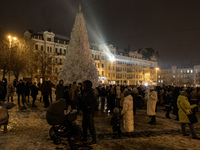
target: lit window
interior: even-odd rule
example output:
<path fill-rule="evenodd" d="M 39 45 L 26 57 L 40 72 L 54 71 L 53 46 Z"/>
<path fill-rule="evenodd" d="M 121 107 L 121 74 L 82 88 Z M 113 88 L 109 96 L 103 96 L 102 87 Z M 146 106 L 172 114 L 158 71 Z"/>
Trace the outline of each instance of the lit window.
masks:
<path fill-rule="evenodd" d="M 181 69 L 181 74 L 183 72 Z"/>
<path fill-rule="evenodd" d="M 160 80 L 157 81 L 160 83 Z"/>
<path fill-rule="evenodd" d="M 163 83 L 163 80 L 161 80 L 161 83 Z"/>
<path fill-rule="evenodd" d="M 172 77 L 175 78 L 175 76 Z"/>
<path fill-rule="evenodd" d="M 193 70 L 191 70 L 191 73 L 193 73 Z"/>
<path fill-rule="evenodd" d="M 160 75 L 157 77 L 160 78 Z"/>
<path fill-rule="evenodd" d="M 187 70 L 187 74 L 188 73 L 191 71 Z"/>

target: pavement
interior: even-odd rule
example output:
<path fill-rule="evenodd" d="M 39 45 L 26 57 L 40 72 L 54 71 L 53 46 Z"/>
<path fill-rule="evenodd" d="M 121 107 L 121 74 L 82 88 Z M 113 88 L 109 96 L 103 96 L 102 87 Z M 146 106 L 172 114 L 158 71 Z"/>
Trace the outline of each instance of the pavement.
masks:
<path fill-rule="evenodd" d="M 176 118 L 170 113 L 171 119 L 166 119 L 165 114 L 164 107 L 158 107 L 157 115 L 156 119 L 158 124 L 154 125 L 147 124 L 150 120 L 146 113 L 146 109 L 137 110 L 136 115 L 134 119 L 134 125 L 135 129 L 133 133 L 129 136 L 123 135 L 120 139 L 116 139 L 112 138 L 112 126 L 110 125 L 111 115 L 105 112 L 97 111 L 95 115 L 95 127 L 97 135 L 97 145 L 89 145 L 86 143 L 71 140 L 74 142 L 70 146 L 67 139 L 63 139 L 60 145 L 55 145 L 49 136 L 49 130 L 51 127 L 46 120 L 46 108 L 43 108 L 44 104 L 39 101 L 40 96 L 37 97 L 36 103 L 37 107 L 36 108 L 32 107 L 30 103 L 26 103 L 26 108 L 23 108 L 17 105 L 17 97 L 15 94 L 14 99 L 14 103 L 4 103 L 8 107 L 9 117 L 9 121 L 7 134 L 3 132 L 3 127 L 1 127 L 0 132 L 0 150 L 69 150 L 71 149 L 88 150 L 92 149 L 97 150 L 161 150 L 200 150 L 200 141 L 198 140 L 192 139 L 191 135 L 189 136 L 182 136 L 181 132 L 180 123 L 174 119 Z M 199 136 L 200 134 L 200 124 L 199 122 L 194 125 L 196 131 Z M 81 126 L 82 115 L 78 115 L 76 123 Z M 198 111 L 197 116 L 200 120 L 200 114 Z M 186 132 L 190 133 L 188 127 Z M 30 96 L 30 102 L 32 102 L 32 98 Z M 55 98 L 55 94 L 53 100 L 53 102 Z M 91 137 L 88 138 L 91 140 Z"/>

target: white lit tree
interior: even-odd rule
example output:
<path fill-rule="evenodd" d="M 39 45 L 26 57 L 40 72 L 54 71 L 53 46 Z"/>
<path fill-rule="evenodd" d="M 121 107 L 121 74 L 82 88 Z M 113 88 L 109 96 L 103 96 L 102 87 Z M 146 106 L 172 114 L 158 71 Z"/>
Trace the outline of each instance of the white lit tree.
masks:
<path fill-rule="evenodd" d="M 85 80 L 89 80 L 93 83 L 94 87 L 98 85 L 98 77 L 97 70 L 94 64 L 94 62 L 90 48 L 87 31 L 86 29 L 85 22 L 83 15 L 81 11 L 81 6 L 79 6 L 79 13 L 77 13 L 74 25 L 72 30 L 68 49 L 68 53 L 66 55 L 64 63 L 62 68 L 59 74 L 59 79 L 63 79 L 64 80 L 64 84 L 69 84 L 75 82 L 81 82 Z"/>

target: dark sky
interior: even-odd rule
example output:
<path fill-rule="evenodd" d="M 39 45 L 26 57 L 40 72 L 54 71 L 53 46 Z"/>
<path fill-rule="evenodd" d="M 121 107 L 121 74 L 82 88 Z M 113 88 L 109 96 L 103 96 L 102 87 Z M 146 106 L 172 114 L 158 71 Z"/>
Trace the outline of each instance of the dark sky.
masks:
<path fill-rule="evenodd" d="M 116 47 L 123 49 L 128 47 L 129 43 L 132 50 L 136 50 L 140 48 L 151 47 L 156 49 L 160 55 L 159 66 L 176 65 L 178 66 L 196 64 L 200 61 L 200 18 L 200 0 L 0 0 L 0 28 L 7 33 L 16 34 L 22 36 L 25 31 L 32 28 L 35 31 L 43 31 L 51 28 L 54 33 L 70 36 L 72 28 L 78 8 L 79 1 L 82 5 L 82 11 L 84 15 L 90 39 L 93 40 L 108 41 Z"/>

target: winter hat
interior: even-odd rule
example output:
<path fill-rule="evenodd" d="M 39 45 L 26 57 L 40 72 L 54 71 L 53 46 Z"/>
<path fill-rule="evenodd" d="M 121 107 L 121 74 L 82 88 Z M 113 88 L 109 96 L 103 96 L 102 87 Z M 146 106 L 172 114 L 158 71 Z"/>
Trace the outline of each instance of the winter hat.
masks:
<path fill-rule="evenodd" d="M 131 91 L 133 94 L 137 94 L 138 92 L 137 88 L 133 88 L 133 90 Z"/>
<path fill-rule="evenodd" d="M 113 111 L 115 114 L 119 113 L 119 108 L 115 107 L 113 110 Z"/>
<path fill-rule="evenodd" d="M 124 97 L 126 97 L 130 95 L 131 93 L 129 91 L 125 91 L 124 93 Z"/>

